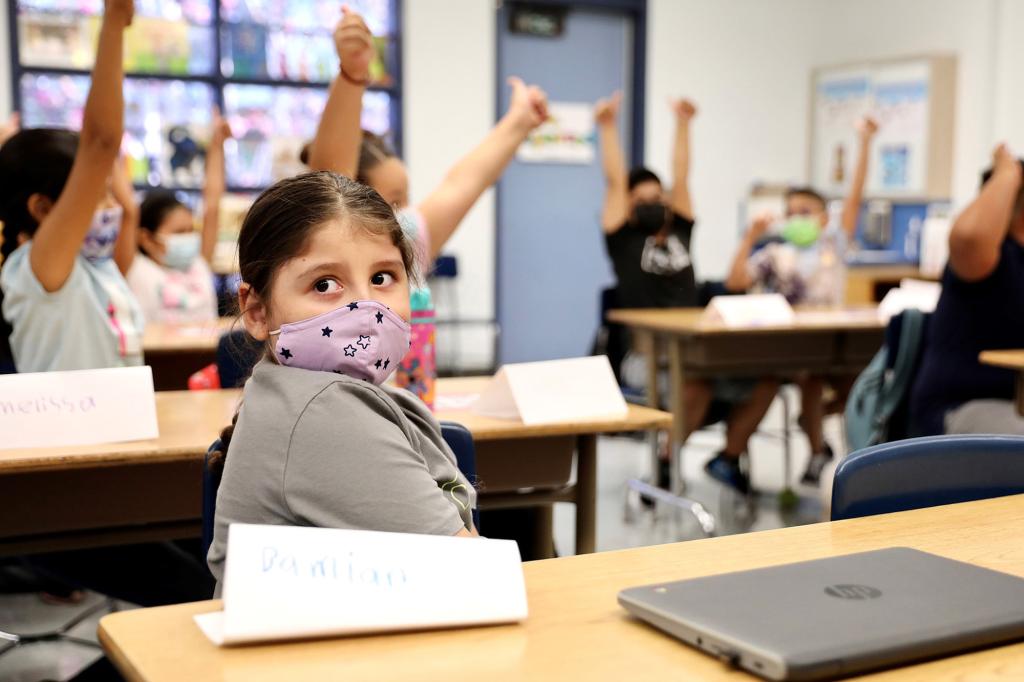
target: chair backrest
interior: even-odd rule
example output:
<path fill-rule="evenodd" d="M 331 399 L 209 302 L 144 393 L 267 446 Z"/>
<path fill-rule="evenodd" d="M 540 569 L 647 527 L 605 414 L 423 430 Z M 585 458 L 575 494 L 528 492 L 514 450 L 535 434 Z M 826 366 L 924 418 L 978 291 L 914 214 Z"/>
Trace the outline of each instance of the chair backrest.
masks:
<path fill-rule="evenodd" d="M 214 471 L 210 465 L 211 453 L 221 448 L 221 442 L 218 438 L 208 449 L 204 459 L 202 482 L 202 537 L 203 553 L 205 557 L 213 540 L 217 493 L 221 480 L 221 471 Z M 477 479 L 476 472 L 475 449 L 471 433 L 463 425 L 452 422 L 443 422 L 441 425 L 443 438 L 455 454 L 458 468 L 472 485 L 476 485 Z M 479 529 L 479 512 L 475 509 L 473 513 L 474 526 Z"/>
<path fill-rule="evenodd" d="M 202 537 L 203 557 L 207 555 L 213 540 L 217 492 L 221 481 L 222 470 L 215 471 L 211 468 L 210 459 L 212 453 L 221 449 L 221 440 L 217 438 L 208 449 L 204 458 L 202 481 Z"/>
<path fill-rule="evenodd" d="M 456 457 L 458 467 L 461 472 L 472 485 L 476 486 L 477 482 L 475 448 L 472 435 L 466 427 L 454 422 L 441 422 L 442 435 L 445 441 L 452 450 Z M 479 510 L 474 508 L 473 513 L 474 526 L 479 530 Z"/>
<path fill-rule="evenodd" d="M 223 334 L 219 340 L 216 352 L 216 363 L 221 388 L 239 388 L 250 375 L 253 368 L 260 358 L 263 348 L 261 344 L 250 339 L 244 331 L 238 330 Z"/>
<path fill-rule="evenodd" d="M 953 435 L 911 439 L 878 445 L 852 453 L 837 466 L 833 485 L 831 519 L 838 520 L 1024 493 L 1024 437 L 992 435 Z"/>

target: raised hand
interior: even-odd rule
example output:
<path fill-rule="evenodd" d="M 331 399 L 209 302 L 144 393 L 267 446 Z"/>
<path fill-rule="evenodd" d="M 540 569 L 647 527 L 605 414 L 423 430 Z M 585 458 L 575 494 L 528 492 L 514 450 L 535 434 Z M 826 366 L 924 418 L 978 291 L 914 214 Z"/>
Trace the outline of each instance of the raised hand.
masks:
<path fill-rule="evenodd" d="M 0 122 L 0 146 L 15 134 L 20 131 L 20 114 L 17 112 L 13 112 L 5 122 Z"/>
<path fill-rule="evenodd" d="M 599 100 L 595 106 L 595 120 L 598 125 L 613 125 L 616 123 L 623 96 L 621 91 L 616 91 L 610 97 Z"/>
<path fill-rule="evenodd" d="M 211 144 L 223 144 L 224 141 L 233 137 L 230 127 L 227 121 L 223 116 L 218 106 L 213 106 L 211 129 L 212 129 L 211 140 Z"/>
<path fill-rule="evenodd" d="M 376 47 L 371 33 L 362 16 L 350 9 L 347 5 L 342 5 L 342 16 L 334 31 L 334 40 L 337 53 L 340 60 L 343 74 L 354 81 L 367 81 L 369 77 L 369 68 L 376 56 Z"/>
<path fill-rule="evenodd" d="M 118 26 L 122 28 L 126 28 L 131 25 L 134 15 L 134 4 L 133 0 L 105 0 L 105 6 L 104 17 L 109 21 L 113 21 Z"/>
<path fill-rule="evenodd" d="M 528 132 L 541 125 L 548 118 L 547 95 L 542 89 L 535 85 L 527 86 L 520 78 L 512 76 L 507 81 L 512 90 L 507 117 L 514 122 L 518 129 Z"/>
<path fill-rule="evenodd" d="M 865 116 L 857 122 L 856 127 L 858 134 L 862 141 L 869 141 L 877 132 L 879 128 L 879 124 L 877 120 L 871 116 Z"/>
<path fill-rule="evenodd" d="M 1017 184 L 1020 185 L 1023 179 L 1024 170 L 1021 163 L 1013 154 L 1009 148 L 1005 143 L 1001 143 L 993 150 L 993 174 L 996 175 L 1008 174 L 1016 179 Z"/>
<path fill-rule="evenodd" d="M 689 122 L 697 113 L 697 108 L 692 100 L 682 98 L 670 100 L 671 107 L 678 119 Z"/>

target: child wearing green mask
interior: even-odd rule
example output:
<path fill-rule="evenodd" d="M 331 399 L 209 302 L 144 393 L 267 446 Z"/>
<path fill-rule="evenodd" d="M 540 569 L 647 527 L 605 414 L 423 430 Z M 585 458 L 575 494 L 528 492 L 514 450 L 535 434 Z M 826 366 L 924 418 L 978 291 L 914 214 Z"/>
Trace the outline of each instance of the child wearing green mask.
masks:
<path fill-rule="evenodd" d="M 842 256 L 845 246 L 855 235 L 867 172 L 871 141 L 879 126 L 872 118 L 864 118 L 858 126 L 860 144 L 853 178 L 844 201 L 840 220 L 827 239 L 823 239 L 829 220 L 826 198 L 810 187 L 791 188 L 785 196 L 786 216 L 778 237 L 765 244 L 769 230 L 776 221 L 773 216 L 763 215 L 754 220 L 737 250 L 726 285 L 729 290 L 738 292 L 781 293 L 793 304 L 816 305 L 841 305 L 846 274 Z M 796 379 L 802 394 L 802 411 L 800 423 L 809 440 L 812 456 L 802 480 L 806 484 L 817 485 L 823 468 L 834 456 L 825 440 L 822 427 L 826 409 L 823 396 L 827 379 L 820 376 L 801 376 Z M 834 402 L 840 406 L 852 382 L 852 377 L 841 377 L 830 381 L 840 399 Z"/>

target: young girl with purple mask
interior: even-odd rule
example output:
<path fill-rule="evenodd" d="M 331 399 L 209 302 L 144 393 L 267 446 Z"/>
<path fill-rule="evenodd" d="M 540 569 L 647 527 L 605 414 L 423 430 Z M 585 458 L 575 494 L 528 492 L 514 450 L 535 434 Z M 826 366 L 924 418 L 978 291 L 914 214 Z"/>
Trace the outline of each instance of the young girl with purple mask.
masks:
<path fill-rule="evenodd" d="M 471 516 L 477 495 L 462 475 L 433 415 L 411 392 L 383 386 L 409 348 L 410 284 L 416 281 L 414 247 L 397 222 L 393 210 L 374 190 L 329 172 L 314 172 L 281 181 L 258 197 L 243 222 L 239 238 L 240 306 L 246 331 L 267 350 L 244 389 L 243 403 L 233 428 L 226 429 L 222 439 L 223 478 L 218 493 L 214 540 L 207 559 L 213 574 L 221 579 L 230 523 L 276 524 L 467 536 L 476 535 Z"/>

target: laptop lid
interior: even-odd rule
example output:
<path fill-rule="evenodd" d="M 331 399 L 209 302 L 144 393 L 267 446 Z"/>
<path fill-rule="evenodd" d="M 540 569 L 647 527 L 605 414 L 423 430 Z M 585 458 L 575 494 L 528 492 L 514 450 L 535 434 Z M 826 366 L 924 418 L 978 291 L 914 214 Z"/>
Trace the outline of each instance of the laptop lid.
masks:
<path fill-rule="evenodd" d="M 997 643 L 1024 636 L 1024 579 L 907 548 L 887 549 L 688 580 L 631 588 L 619 593 L 619 602 L 632 614 L 673 635 L 732 664 L 771 679 L 821 679 Z"/>

